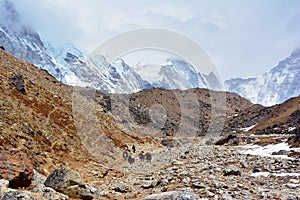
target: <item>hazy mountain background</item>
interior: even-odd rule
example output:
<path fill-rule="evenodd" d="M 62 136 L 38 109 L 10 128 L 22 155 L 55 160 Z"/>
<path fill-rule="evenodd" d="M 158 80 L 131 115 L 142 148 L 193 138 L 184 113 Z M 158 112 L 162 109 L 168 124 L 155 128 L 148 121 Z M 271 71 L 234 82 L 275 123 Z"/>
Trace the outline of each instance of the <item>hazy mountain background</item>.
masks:
<path fill-rule="evenodd" d="M 64 83 L 71 85 L 80 85 L 93 87 L 104 92 L 113 93 L 133 93 L 144 89 L 156 87 L 171 89 L 209 88 L 216 90 L 221 90 L 222 85 L 213 73 L 209 74 L 203 74 L 195 70 L 195 68 L 186 61 L 178 59 L 167 59 L 165 64 L 159 64 L 155 66 L 147 65 L 141 65 L 129 66 L 122 58 L 115 60 L 112 64 L 108 63 L 103 55 L 92 56 L 88 59 L 87 55 L 82 51 L 71 44 L 58 45 L 50 42 L 45 39 L 29 26 L 24 24 L 13 4 L 8 1 L 4 1 L 1 5 L 1 13 L 2 19 L 0 23 L 0 45 L 5 47 L 6 51 L 41 68 L 46 70 L 56 78 Z M 254 103 L 265 105 L 273 105 L 284 101 L 291 97 L 298 96 L 300 93 L 299 80 L 300 82 L 300 50 L 298 49 L 268 72 L 259 77 L 249 78 L 233 78 L 225 81 L 226 89 L 242 96 Z"/>

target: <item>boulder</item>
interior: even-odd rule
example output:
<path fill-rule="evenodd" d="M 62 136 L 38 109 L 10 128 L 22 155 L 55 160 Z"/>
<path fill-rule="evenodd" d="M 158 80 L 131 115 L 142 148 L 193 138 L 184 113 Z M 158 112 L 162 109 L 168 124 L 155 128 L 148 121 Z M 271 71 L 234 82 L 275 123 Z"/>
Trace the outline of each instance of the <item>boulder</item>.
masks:
<path fill-rule="evenodd" d="M 290 152 L 285 150 L 278 150 L 280 151 L 273 152 L 272 155 L 289 155 Z"/>
<path fill-rule="evenodd" d="M 64 194 L 69 196 L 71 198 L 80 198 L 86 200 L 94 199 L 93 198 L 92 188 L 91 188 L 82 182 L 82 180 L 80 176 L 77 172 L 71 170 L 59 169 L 55 169 L 47 178 L 44 184 L 46 186 L 52 188 L 57 191 Z"/>
<path fill-rule="evenodd" d="M 62 192 L 70 197 L 75 198 L 79 198 L 85 200 L 92 200 L 94 197 L 92 193 L 91 194 L 91 189 L 85 185 L 73 185 L 64 189 Z"/>
<path fill-rule="evenodd" d="M 224 145 L 228 143 L 232 140 L 238 138 L 234 135 L 231 134 L 227 135 L 224 137 L 223 137 L 217 141 L 216 140 L 215 145 Z"/>
<path fill-rule="evenodd" d="M 199 182 L 196 182 L 192 184 L 191 187 L 191 188 L 196 189 L 202 189 L 206 188 L 204 185 Z"/>
<path fill-rule="evenodd" d="M 154 194 L 144 198 L 144 200 L 168 200 L 172 199 L 177 200 L 200 200 L 200 197 L 196 194 L 191 192 L 185 191 L 168 191 L 170 192 L 166 192 L 158 194 Z"/>
<path fill-rule="evenodd" d="M 4 179 L 0 179 L 0 193 L 2 193 L 9 188 L 9 181 Z"/>
<path fill-rule="evenodd" d="M 39 171 L 35 171 L 34 174 L 32 181 L 32 185 L 36 186 L 31 190 L 30 190 L 31 192 L 41 194 L 44 199 L 51 199 L 62 200 L 66 200 L 69 198 L 68 196 L 58 192 L 51 188 L 50 187 L 46 187 L 44 184 L 46 177 L 38 172 Z"/>
<path fill-rule="evenodd" d="M 4 179 L 9 181 L 9 187 L 12 188 L 26 187 L 30 186 L 34 172 L 33 165 L 31 160 L 27 155 L 27 154 L 22 151 L 15 150 L 7 151 L 1 150 L 0 157 L 0 179 Z"/>
<path fill-rule="evenodd" d="M 123 183 L 119 183 L 117 184 L 111 188 L 117 192 L 124 193 L 126 193 L 130 191 L 130 188 L 127 184 Z"/>
<path fill-rule="evenodd" d="M 22 75 L 16 74 L 18 75 L 15 75 L 8 80 L 14 84 L 16 89 L 20 92 L 24 94 L 26 93 L 26 91 L 24 79 Z"/>
<path fill-rule="evenodd" d="M 61 191 L 68 187 L 75 185 L 82 185 L 83 183 L 80 176 L 77 172 L 71 170 L 59 169 L 55 169 L 47 178 L 45 181 L 44 185 L 48 187 L 50 187 L 57 191 Z"/>
<path fill-rule="evenodd" d="M 241 173 L 240 171 L 237 167 L 233 166 L 231 166 L 227 167 L 227 168 L 223 170 L 223 175 L 226 176 L 235 175 L 239 175 L 240 177 Z"/>

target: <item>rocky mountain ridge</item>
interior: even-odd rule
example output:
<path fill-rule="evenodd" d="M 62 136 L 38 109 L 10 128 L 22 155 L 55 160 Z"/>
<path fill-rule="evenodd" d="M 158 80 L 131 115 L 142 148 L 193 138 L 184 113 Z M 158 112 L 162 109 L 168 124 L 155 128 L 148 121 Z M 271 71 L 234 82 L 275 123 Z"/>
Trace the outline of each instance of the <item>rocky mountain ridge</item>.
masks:
<path fill-rule="evenodd" d="M 259 77 L 253 78 L 244 79 L 240 78 L 232 79 L 225 81 L 225 86 L 228 91 L 233 92 L 242 96 L 254 103 L 263 104 L 261 105 L 269 106 L 277 104 L 282 103 L 288 99 L 300 95 L 300 56 L 300 48 L 298 48 L 289 56 L 285 59 L 279 62 L 279 64 L 273 68 L 268 72 Z"/>

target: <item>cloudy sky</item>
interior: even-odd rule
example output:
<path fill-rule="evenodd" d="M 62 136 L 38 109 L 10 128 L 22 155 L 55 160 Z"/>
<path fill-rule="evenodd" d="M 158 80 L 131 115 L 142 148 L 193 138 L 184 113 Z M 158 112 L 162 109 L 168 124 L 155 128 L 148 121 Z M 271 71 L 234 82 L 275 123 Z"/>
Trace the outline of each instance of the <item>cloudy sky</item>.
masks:
<path fill-rule="evenodd" d="M 120 33 L 139 28 L 150 27 L 165 28 L 180 32 L 194 40 L 204 48 L 216 66 L 223 79 L 227 79 L 231 77 L 250 77 L 260 75 L 272 68 L 282 59 L 286 57 L 296 48 L 300 46 L 300 1 L 296 0 L 182 0 L 112 0 L 108 1 L 103 0 L 12 0 L 25 23 L 29 24 L 48 40 L 60 43 L 70 42 L 87 52 L 91 52 L 99 45 L 108 39 Z"/>

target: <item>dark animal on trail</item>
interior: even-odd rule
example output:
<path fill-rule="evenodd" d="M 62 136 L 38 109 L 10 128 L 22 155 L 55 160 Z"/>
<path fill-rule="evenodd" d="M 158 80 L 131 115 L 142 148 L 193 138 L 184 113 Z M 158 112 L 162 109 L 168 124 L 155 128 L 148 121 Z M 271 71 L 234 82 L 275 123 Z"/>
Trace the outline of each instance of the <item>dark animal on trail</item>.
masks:
<path fill-rule="evenodd" d="M 141 162 L 142 161 L 143 161 L 145 156 L 143 150 L 138 156 Z"/>
<path fill-rule="evenodd" d="M 134 157 L 130 156 L 128 158 L 128 162 L 131 164 L 133 164 L 135 160 Z"/>
<path fill-rule="evenodd" d="M 145 156 L 147 161 L 151 161 L 152 159 L 152 155 L 150 153 L 146 153 Z"/>

